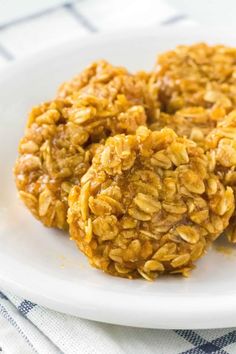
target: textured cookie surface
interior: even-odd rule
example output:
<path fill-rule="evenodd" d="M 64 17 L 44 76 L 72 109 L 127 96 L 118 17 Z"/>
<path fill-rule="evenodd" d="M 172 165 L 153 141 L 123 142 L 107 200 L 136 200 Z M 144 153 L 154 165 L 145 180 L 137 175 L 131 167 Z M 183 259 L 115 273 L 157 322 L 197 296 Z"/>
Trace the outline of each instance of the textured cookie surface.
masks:
<path fill-rule="evenodd" d="M 212 163 L 212 165 L 222 182 L 226 186 L 230 186 L 233 190 L 236 196 L 236 111 L 232 111 L 223 121 L 218 124 L 216 128 L 209 134 L 207 138 L 207 142 Z M 230 242 L 236 243 L 236 214 L 234 213 L 230 221 L 230 225 L 226 232 L 227 235 Z"/>
<path fill-rule="evenodd" d="M 236 54 L 236 49 L 227 47 L 221 45 L 215 46 L 209 46 L 203 43 L 187 46 L 179 46 L 174 50 L 159 55 L 151 79 L 151 84 L 157 91 L 158 100 L 161 101 L 162 110 L 169 112 L 174 112 L 179 109 L 194 106 L 201 106 L 207 108 L 212 107 L 215 109 L 219 107 L 227 112 L 236 107 L 236 64 L 235 60 Z"/>
<path fill-rule="evenodd" d="M 171 128 L 153 132 L 144 127 L 140 127 L 135 135 L 119 135 L 109 138 L 104 145 L 99 147 L 93 159 L 92 165 L 81 181 L 81 187 L 75 186 L 71 191 L 69 198 L 69 210 L 68 219 L 71 236 L 77 243 L 79 247 L 88 257 L 92 265 L 114 275 L 131 278 L 142 276 L 147 279 L 153 279 L 160 274 L 167 273 L 187 275 L 193 264 L 204 252 L 208 244 L 220 235 L 227 226 L 234 209 L 234 201 L 233 190 L 229 187 L 225 188 L 217 176 L 213 174 L 208 166 L 208 159 L 201 148 L 191 141 L 177 136 Z"/>
<path fill-rule="evenodd" d="M 149 128 L 154 131 L 156 130 L 160 130 L 165 127 L 171 128 L 180 136 L 189 138 L 194 141 L 200 146 L 206 150 L 206 138 L 211 131 L 216 127 L 218 122 L 219 122 L 225 118 L 225 111 L 221 109 L 208 109 L 201 107 L 189 107 L 187 108 L 183 108 L 179 110 L 172 114 L 164 112 L 156 111 L 155 117 L 149 125 Z"/>
<path fill-rule="evenodd" d="M 80 75 L 80 80 L 76 79 L 64 84 L 55 100 L 35 107 L 30 114 L 25 134 L 19 145 L 19 155 L 14 170 L 17 186 L 21 198 L 36 218 L 40 219 L 46 226 L 62 228 L 67 228 L 66 218 L 68 205 L 67 199 L 71 187 L 75 184 L 79 184 L 81 176 L 85 173 L 90 165 L 91 158 L 98 144 L 109 136 L 119 133 L 134 133 L 138 125 L 146 123 L 146 117 L 144 101 L 144 93 L 146 86 L 145 78 L 129 74 L 126 69 L 114 67 L 107 62 L 101 61 L 93 64 Z"/>

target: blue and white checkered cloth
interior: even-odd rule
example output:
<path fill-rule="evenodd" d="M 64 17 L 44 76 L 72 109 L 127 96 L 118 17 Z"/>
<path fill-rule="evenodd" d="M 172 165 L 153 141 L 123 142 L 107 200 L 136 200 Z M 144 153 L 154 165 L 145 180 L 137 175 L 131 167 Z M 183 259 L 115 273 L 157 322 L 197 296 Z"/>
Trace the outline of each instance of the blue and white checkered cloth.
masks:
<path fill-rule="evenodd" d="M 5 354 L 26 354 L 30 353 L 49 354 L 59 353 L 74 354 L 154 354 L 236 354 L 236 330 L 232 329 L 198 330 L 161 330 L 143 329 L 105 324 L 81 319 L 46 309 L 27 300 L 24 300 L 12 295 L 0 293 L 0 346 Z M 1 321 L 2 316 L 6 321 L 4 330 L 4 325 Z M 8 334 L 6 327 L 10 328 Z"/>
<path fill-rule="evenodd" d="M 27 300 L 2 291 L 0 295 L 0 354 L 28 354 L 32 353 L 47 354 L 61 353 L 70 354 L 164 354 L 236 354 L 236 330 L 232 329 L 200 330 L 160 330 L 142 329 L 98 323 L 59 313 L 42 307 Z M 161 25 L 170 26 L 174 23 L 180 26 L 191 26 L 193 22 L 180 13 L 173 9 L 163 0 L 82 0 L 78 1 L 44 0 L 37 1 L 25 0 L 0 0 L 0 70 L 9 60 L 13 60 L 51 45 L 74 35 L 79 36 L 84 36 L 90 33 L 104 30 Z"/>

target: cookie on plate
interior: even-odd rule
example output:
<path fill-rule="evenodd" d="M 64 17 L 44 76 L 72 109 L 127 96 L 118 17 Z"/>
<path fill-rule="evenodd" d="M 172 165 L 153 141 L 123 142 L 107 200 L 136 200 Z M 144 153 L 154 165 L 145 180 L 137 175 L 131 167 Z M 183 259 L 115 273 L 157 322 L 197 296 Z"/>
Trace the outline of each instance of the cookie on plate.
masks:
<path fill-rule="evenodd" d="M 68 219 L 70 230 L 71 238 L 75 240 L 79 248 L 88 258 L 92 265 L 113 275 L 130 278 L 142 277 L 151 280 L 162 274 L 166 273 L 187 275 L 192 268 L 195 261 L 204 254 L 208 244 L 217 238 L 227 226 L 234 209 L 234 198 L 232 188 L 224 187 L 217 176 L 210 170 L 207 157 L 202 149 L 190 140 L 178 136 L 173 130 L 166 128 L 160 131 L 153 132 L 145 127 L 140 127 L 135 135 L 118 135 L 107 139 L 106 143 L 98 148 L 93 159 L 92 165 L 85 175 L 81 178 L 81 186 L 74 186 L 70 193 Z"/>
<path fill-rule="evenodd" d="M 212 167 L 218 175 L 222 182 L 226 186 L 230 186 L 233 190 L 236 196 L 236 111 L 232 111 L 223 121 L 218 124 L 216 129 L 215 129 L 208 135 L 207 140 L 211 162 Z M 236 217 L 235 212 L 230 221 L 230 225 L 226 232 L 228 238 L 231 243 L 236 243 Z"/>
<path fill-rule="evenodd" d="M 139 125 L 145 124 L 147 120 L 144 103 L 144 93 L 146 89 L 145 79 L 128 73 L 126 69 L 117 68 L 105 62 L 97 62 L 89 67 L 97 70 L 86 69 L 80 75 L 83 84 L 77 84 L 76 80 L 64 85 L 56 99 L 50 102 L 34 107 L 30 114 L 24 136 L 21 140 L 19 146 L 19 156 L 16 162 L 14 170 L 16 182 L 20 197 L 36 218 L 42 221 L 45 226 L 67 229 L 67 222 L 68 194 L 72 186 L 80 183 L 80 179 L 90 166 L 90 162 L 98 144 L 111 135 L 119 133 L 134 133 Z"/>
<path fill-rule="evenodd" d="M 150 85 L 156 93 L 156 99 L 161 102 L 161 109 L 166 112 L 171 113 L 183 108 L 194 106 L 201 106 L 205 108 L 221 109 L 223 115 L 236 107 L 236 64 L 235 60 L 236 54 L 236 49 L 221 45 L 209 46 L 203 42 L 189 46 L 185 45 L 178 46 L 173 50 L 164 53 L 158 56 L 150 81 Z"/>

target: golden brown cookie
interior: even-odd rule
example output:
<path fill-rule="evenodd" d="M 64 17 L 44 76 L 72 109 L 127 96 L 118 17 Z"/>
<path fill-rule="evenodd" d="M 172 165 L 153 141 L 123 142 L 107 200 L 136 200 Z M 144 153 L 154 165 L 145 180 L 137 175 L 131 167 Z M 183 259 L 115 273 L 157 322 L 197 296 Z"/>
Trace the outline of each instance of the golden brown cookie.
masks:
<path fill-rule="evenodd" d="M 186 137 L 194 141 L 200 146 L 205 149 L 207 135 L 215 128 L 218 122 L 225 118 L 224 114 L 225 112 L 220 109 L 208 109 L 201 107 L 187 107 L 177 111 L 173 114 L 162 112 L 156 113 L 155 119 L 153 119 L 151 124 L 148 125 L 149 129 L 154 130 L 160 130 L 165 127 L 173 129 L 177 134 L 177 135 Z"/>
<path fill-rule="evenodd" d="M 224 187 L 217 176 L 212 173 L 208 166 L 208 160 L 202 149 L 193 142 L 178 136 L 170 129 L 152 132 L 144 127 L 140 127 L 135 135 L 118 135 L 107 139 L 106 143 L 98 148 L 94 157 L 92 165 L 81 180 L 81 187 L 76 186 L 70 191 L 68 220 L 70 228 L 71 238 L 75 240 L 80 250 L 86 254 L 91 264 L 96 267 L 113 275 L 130 278 L 136 278 L 140 276 L 150 280 L 163 273 L 180 274 L 187 275 L 194 263 L 204 252 L 208 244 L 219 236 L 226 227 L 234 209 L 234 198 L 232 188 Z"/>
<path fill-rule="evenodd" d="M 72 185 L 79 182 L 80 178 L 87 170 L 90 165 L 90 153 L 82 146 L 87 142 L 89 135 L 83 128 L 71 122 L 67 122 L 62 118 L 61 109 L 64 105 L 58 101 L 54 101 L 34 108 L 29 117 L 29 124 L 25 131 L 25 135 L 21 140 L 19 147 L 19 156 L 16 162 L 14 170 L 16 183 L 20 197 L 35 217 L 39 219 L 47 226 L 62 228 L 66 228 L 67 224 L 66 219 L 68 194 Z"/>
<path fill-rule="evenodd" d="M 146 123 L 146 114 L 143 106 L 146 81 L 137 76 L 131 75 L 124 69 L 116 68 L 107 63 L 98 62 L 90 66 L 97 69 L 90 72 L 88 68 L 81 74 L 83 85 L 75 84 L 76 80 L 64 85 L 64 89 L 61 89 L 60 94 L 55 100 L 35 107 L 30 114 L 25 134 L 19 145 L 19 155 L 14 170 L 17 187 L 21 198 L 36 218 L 42 221 L 45 225 L 50 227 L 67 228 L 66 216 L 68 204 L 67 199 L 70 188 L 75 184 L 79 184 L 81 176 L 85 173 L 90 165 L 91 157 L 96 149 L 96 145 L 111 135 L 119 133 L 134 133 L 138 126 Z"/>
<path fill-rule="evenodd" d="M 236 64 L 235 60 L 236 54 L 236 49 L 227 47 L 221 45 L 213 46 L 209 46 L 203 43 L 200 43 L 188 46 L 186 45 L 178 46 L 172 50 L 158 56 L 154 70 L 150 80 L 150 85 L 157 93 L 156 97 L 161 103 L 161 109 L 166 112 L 171 113 L 183 108 L 194 106 L 201 106 L 207 108 L 220 108 L 228 112 L 236 107 Z"/>
<path fill-rule="evenodd" d="M 219 177 L 225 186 L 230 186 L 234 191 L 234 195 L 236 195 L 236 111 L 232 111 L 223 121 L 218 124 L 216 129 L 215 129 L 208 135 L 207 140 L 212 168 L 214 168 L 216 173 Z M 230 221 L 230 225 L 226 232 L 228 238 L 230 242 L 236 243 L 236 214 L 234 213 Z"/>
<path fill-rule="evenodd" d="M 90 84 L 94 85 L 99 84 L 106 85 L 114 79 L 118 77 L 122 79 L 122 77 L 126 76 L 128 72 L 124 67 L 117 67 L 112 65 L 104 60 L 100 60 L 92 63 L 87 67 L 80 73 L 70 80 L 65 82 L 59 87 L 58 92 L 58 97 L 64 98 L 70 96 L 79 91 Z"/>

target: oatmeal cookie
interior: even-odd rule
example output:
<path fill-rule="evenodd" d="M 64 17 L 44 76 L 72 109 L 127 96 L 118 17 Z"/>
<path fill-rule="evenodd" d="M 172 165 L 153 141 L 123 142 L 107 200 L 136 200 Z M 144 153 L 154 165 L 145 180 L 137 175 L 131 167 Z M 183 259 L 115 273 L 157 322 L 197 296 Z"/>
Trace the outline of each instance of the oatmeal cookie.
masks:
<path fill-rule="evenodd" d="M 212 167 L 218 175 L 222 182 L 226 186 L 230 186 L 234 191 L 234 195 L 236 195 L 236 110 L 230 113 L 223 121 L 218 124 L 216 129 L 215 129 L 208 135 L 207 140 L 211 162 Z M 226 234 L 230 242 L 236 243 L 236 214 L 234 213 L 230 221 L 230 225 L 226 231 Z"/>
<path fill-rule="evenodd" d="M 71 238 L 75 240 L 81 251 L 85 253 L 92 265 L 113 275 L 130 278 L 142 277 L 151 280 L 162 274 L 166 273 L 187 275 L 192 268 L 194 263 L 204 252 L 208 244 L 218 237 L 227 226 L 234 209 L 234 201 L 233 190 L 229 187 L 225 188 L 218 178 L 208 167 L 208 158 L 202 149 L 190 140 L 178 136 L 173 130 L 166 128 L 160 131 L 153 132 L 144 127 L 139 127 L 135 135 L 119 135 L 108 138 L 105 144 L 100 146 L 97 150 L 90 168 L 81 180 L 81 186 L 72 187 L 69 197 L 69 204 L 68 221 L 70 229 Z"/>
<path fill-rule="evenodd" d="M 66 122 L 62 116 L 61 110 L 65 103 L 54 101 L 50 103 L 46 103 L 34 108 L 29 117 L 29 123 L 24 136 L 21 140 L 19 146 L 19 156 L 16 162 L 14 170 L 16 183 L 20 197 L 35 217 L 39 219 L 47 226 L 57 227 L 63 229 L 67 226 L 66 218 L 68 193 L 72 185 L 79 182 L 80 178 L 89 168 L 90 154 L 83 146 L 87 141 L 89 136 L 85 129 L 71 122 Z"/>
<path fill-rule="evenodd" d="M 192 106 L 201 106 L 207 108 L 211 107 L 215 109 L 219 107 L 227 113 L 231 110 L 236 107 L 236 49 L 221 45 L 209 46 L 203 43 L 198 44 L 178 46 L 174 49 L 158 56 L 154 70 L 150 80 L 150 85 L 157 93 L 156 97 L 161 103 L 162 110 L 167 112 L 172 113 L 180 109 Z"/>
<path fill-rule="evenodd" d="M 209 133 L 217 126 L 217 122 L 221 121 L 224 117 L 225 112 L 220 109 L 206 109 L 202 107 L 187 107 L 177 111 L 173 114 L 162 112 L 156 113 L 155 119 L 153 119 L 151 124 L 149 124 L 149 129 L 154 130 L 160 130 L 165 127 L 173 129 L 179 136 L 183 136 L 188 138 L 196 142 L 200 146 L 205 149 L 206 147 L 206 138 Z"/>
<path fill-rule="evenodd" d="M 146 114 L 143 105 L 144 98 L 143 94 L 146 84 L 145 80 L 130 74 L 124 69 L 116 68 L 107 63 L 99 62 L 90 66 L 97 69 L 89 74 L 89 80 L 82 78 L 83 85 L 72 83 L 65 84 L 64 88 L 55 100 L 35 107 L 30 114 L 25 134 L 19 145 L 19 154 L 14 171 L 17 186 L 21 198 L 36 218 L 40 219 L 48 227 L 68 228 L 66 219 L 68 204 L 67 199 L 70 188 L 75 184 L 79 184 L 81 176 L 86 172 L 90 165 L 90 161 L 97 145 L 111 135 L 119 133 L 134 133 L 139 125 L 146 123 Z M 80 76 L 88 78 L 87 69 Z"/>

